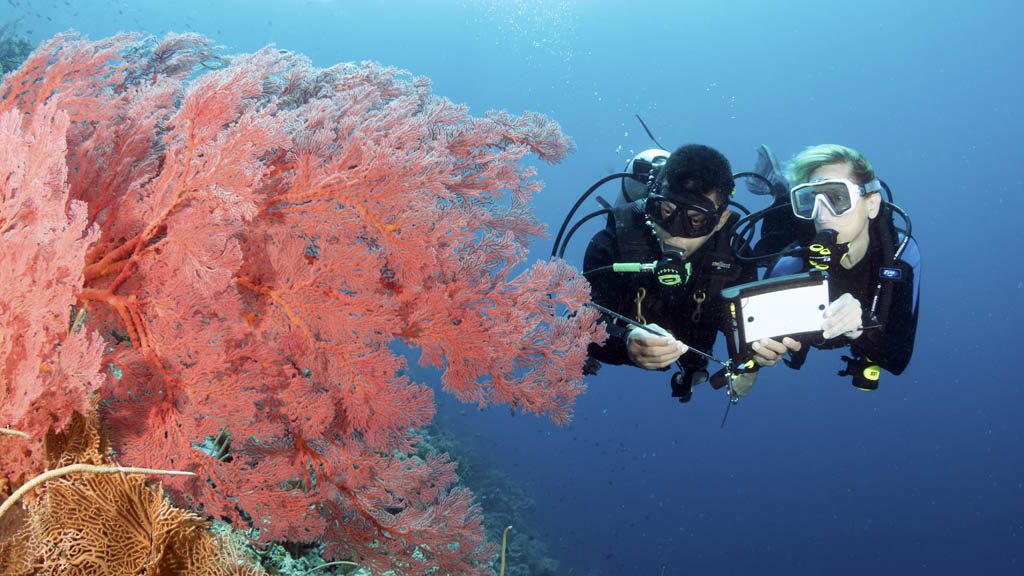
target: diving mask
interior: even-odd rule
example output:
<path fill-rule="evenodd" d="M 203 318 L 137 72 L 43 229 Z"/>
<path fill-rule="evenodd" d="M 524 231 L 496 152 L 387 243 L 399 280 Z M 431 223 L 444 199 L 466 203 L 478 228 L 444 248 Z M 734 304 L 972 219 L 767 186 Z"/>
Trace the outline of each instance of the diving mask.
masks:
<path fill-rule="evenodd" d="M 879 180 L 875 179 L 863 185 L 844 179 L 826 179 L 794 186 L 790 191 L 790 196 L 793 213 L 798 218 L 812 220 L 816 218 L 822 205 L 827 207 L 835 217 L 843 216 L 853 210 L 861 198 L 869 194 L 880 192 L 882 188 Z"/>
<path fill-rule="evenodd" d="M 670 236 L 686 238 L 697 238 L 709 235 L 715 228 L 725 207 L 716 207 L 713 201 L 704 196 L 692 195 L 674 196 L 670 199 L 652 192 L 645 201 L 645 212 L 649 218 L 667 232 Z"/>

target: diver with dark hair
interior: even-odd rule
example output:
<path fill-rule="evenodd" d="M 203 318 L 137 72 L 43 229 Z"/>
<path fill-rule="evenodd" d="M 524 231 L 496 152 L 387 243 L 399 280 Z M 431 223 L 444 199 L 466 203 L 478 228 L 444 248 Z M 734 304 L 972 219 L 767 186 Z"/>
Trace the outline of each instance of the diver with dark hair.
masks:
<path fill-rule="evenodd" d="M 859 152 L 844 146 L 829 144 L 809 147 L 794 158 L 790 174 L 792 189 L 767 147 L 760 147 L 758 169 L 772 184 L 760 192 L 774 195 L 773 207 L 751 217 L 763 219 L 761 239 L 751 252 L 760 258 L 770 258 L 773 253 L 782 253 L 772 259 L 765 277 L 774 278 L 817 269 L 827 274 L 830 303 L 825 312 L 820 338 L 805 342 L 789 338 L 755 343 L 754 350 L 770 364 L 789 354 L 786 364 L 796 369 L 802 365 L 810 346 L 827 349 L 849 346 L 851 355 L 842 357 L 847 366 L 839 375 L 851 376 L 856 387 L 866 390 L 877 389 L 881 368 L 898 375 L 904 371 L 912 355 L 917 328 L 920 280 L 920 252 L 910 232 L 908 216 L 891 201 L 884 201 L 881 191 L 889 189 L 877 178 L 871 164 Z M 893 220 L 894 213 L 901 215 L 908 229 L 898 230 Z"/>
<path fill-rule="evenodd" d="M 607 364 L 628 364 L 651 370 L 665 369 L 675 363 L 683 370 L 672 378 L 673 395 L 684 402 L 690 400 L 692 387 L 707 379 L 708 352 L 712 349 L 718 332 L 726 329 L 720 294 L 723 287 L 756 279 L 756 266 L 739 264 L 733 257 L 727 232 L 739 217 L 728 209 L 735 184 L 729 161 L 718 151 L 705 145 L 692 144 L 680 147 L 670 155 L 663 150 L 648 150 L 636 156 L 627 166 L 620 201 L 602 212 L 608 214 L 607 225 L 590 240 L 584 259 L 584 273 L 592 286 L 592 301 L 608 310 L 603 317 L 609 336 L 603 345 L 592 345 L 589 351 L 591 358 Z"/>

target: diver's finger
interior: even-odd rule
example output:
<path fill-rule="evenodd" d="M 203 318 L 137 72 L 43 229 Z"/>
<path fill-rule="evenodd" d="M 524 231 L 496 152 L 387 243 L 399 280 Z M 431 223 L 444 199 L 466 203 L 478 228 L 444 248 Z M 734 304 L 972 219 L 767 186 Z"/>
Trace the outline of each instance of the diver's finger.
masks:
<path fill-rule="evenodd" d="M 780 356 L 760 342 L 755 342 L 752 346 L 754 353 L 754 359 L 757 364 L 764 366 L 773 366 L 778 360 Z"/>
<path fill-rule="evenodd" d="M 638 363 L 637 365 L 644 369 L 653 370 L 661 369 L 666 367 L 672 364 L 673 360 L 657 361 L 650 360 L 646 360 Z"/>
<path fill-rule="evenodd" d="M 663 354 L 637 354 L 633 359 L 634 363 L 646 369 L 656 369 L 666 366 L 674 360 L 674 354 L 668 353 Z"/>
<path fill-rule="evenodd" d="M 756 342 L 754 348 L 764 353 L 770 353 L 776 356 L 785 354 L 789 349 L 781 342 L 770 338 L 764 338 Z"/>
<path fill-rule="evenodd" d="M 802 342 L 801 342 L 790 337 L 786 337 L 782 339 L 782 343 L 786 346 L 788 350 L 797 351 L 802 350 Z"/>
<path fill-rule="evenodd" d="M 826 320 L 823 326 L 823 337 L 827 339 L 857 329 L 860 325 L 859 309 L 854 311 L 847 311 Z"/>
<path fill-rule="evenodd" d="M 633 328 L 628 335 L 627 346 L 634 348 L 657 346 L 666 346 L 671 344 L 673 338 L 666 336 L 657 336 L 639 328 Z"/>
<path fill-rule="evenodd" d="M 639 338 L 638 342 L 643 346 L 648 347 L 654 347 L 671 346 L 675 342 L 674 338 L 667 336 L 656 336 L 648 334 Z"/>
<path fill-rule="evenodd" d="M 641 346 L 637 351 L 639 355 L 645 358 L 659 358 L 671 355 L 679 355 L 682 353 L 678 342 L 673 340 L 670 343 L 648 346 Z"/>
<path fill-rule="evenodd" d="M 655 356 L 644 358 L 645 362 L 654 367 L 659 368 L 666 366 L 676 361 L 681 354 L 677 348 L 672 350 Z"/>

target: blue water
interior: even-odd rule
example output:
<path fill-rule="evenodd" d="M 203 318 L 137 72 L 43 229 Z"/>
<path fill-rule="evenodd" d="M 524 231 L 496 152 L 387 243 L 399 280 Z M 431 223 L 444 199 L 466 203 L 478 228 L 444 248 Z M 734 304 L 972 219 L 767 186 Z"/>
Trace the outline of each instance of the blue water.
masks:
<path fill-rule="evenodd" d="M 815 353 L 799 373 L 782 367 L 764 372 L 752 394 L 735 406 L 723 430 L 724 395 L 700 389 L 689 406 L 669 398 L 668 374 L 609 367 L 591 381 L 568 428 L 495 409 L 478 412 L 440 395 L 441 421 L 531 494 L 537 533 L 560 562 L 559 574 L 591 575 L 774 574 L 1024 574 L 1024 395 L 1018 363 L 1024 280 L 1019 261 L 1024 193 L 1021 149 L 1024 49 L 1018 30 L 1024 7 L 1011 1 L 812 2 L 808 0 L 703 2 L 547 1 L 307 1 L 145 2 L 8 0 L 0 9 L 0 21 L 17 16 L 37 40 L 72 26 L 96 39 L 120 30 L 199 31 L 235 51 L 251 51 L 269 43 L 309 55 L 317 65 L 372 59 L 432 78 L 435 93 L 469 105 L 476 115 L 497 108 L 548 113 L 576 140 L 578 151 L 560 165 L 539 167 L 547 186 L 538 199 L 537 214 L 555 230 L 577 194 L 651 144 L 632 115 L 640 113 L 666 147 L 697 141 L 722 149 L 737 170 L 753 168 L 755 146 L 766 142 L 784 159 L 810 144 L 835 141 L 863 150 L 912 216 L 925 261 L 916 356 L 902 377 L 885 376 L 875 394 L 860 393 L 836 375 L 839 353 Z M 587 235 L 585 231 L 566 255 L 579 264 Z M 534 259 L 550 252 L 550 240 L 534 245 Z M 739 199 L 757 207 L 760 200 L 743 194 Z"/>

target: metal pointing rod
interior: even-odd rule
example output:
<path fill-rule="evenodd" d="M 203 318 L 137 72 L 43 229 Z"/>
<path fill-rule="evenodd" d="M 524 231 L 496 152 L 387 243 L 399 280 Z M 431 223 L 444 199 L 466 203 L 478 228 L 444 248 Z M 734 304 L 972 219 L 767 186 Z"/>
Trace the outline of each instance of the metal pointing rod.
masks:
<path fill-rule="evenodd" d="M 655 335 L 672 337 L 663 331 L 658 331 L 639 322 L 593 302 L 587 302 L 585 305 L 592 307 L 609 316 Z M 691 351 L 709 360 L 717 363 L 728 368 L 730 366 L 728 363 L 718 359 L 709 354 L 697 349 L 688 346 L 688 351 Z"/>

